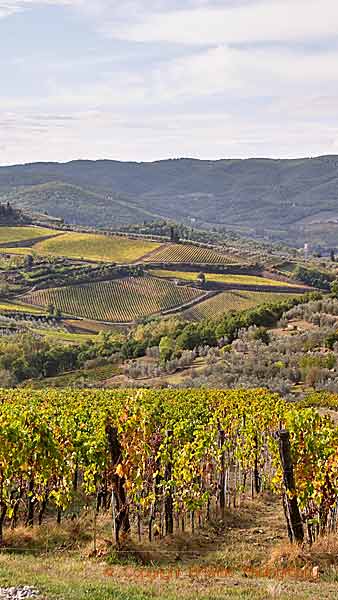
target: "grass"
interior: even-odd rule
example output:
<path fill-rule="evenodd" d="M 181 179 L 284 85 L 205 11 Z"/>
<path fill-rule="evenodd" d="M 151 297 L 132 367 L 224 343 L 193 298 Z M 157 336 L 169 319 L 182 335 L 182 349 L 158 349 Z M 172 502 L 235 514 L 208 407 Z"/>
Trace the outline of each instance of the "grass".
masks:
<path fill-rule="evenodd" d="M 4 301 L 0 301 L 0 312 L 18 312 L 29 313 L 39 315 L 45 315 L 46 311 L 42 308 L 35 307 L 30 304 L 24 304 L 15 303 Z"/>
<path fill-rule="evenodd" d="M 75 385 L 81 385 L 89 383 L 92 384 L 97 383 L 97 384 L 110 378 L 118 374 L 119 370 L 118 366 L 111 364 L 105 365 L 88 369 L 81 369 L 67 373 L 54 377 L 38 380 L 31 380 L 25 383 L 25 387 L 31 387 L 35 389 L 44 388 L 47 384 L 49 387 L 64 388 L 71 387 Z"/>
<path fill-rule="evenodd" d="M 34 247 L 12 247 L 14 248 L 8 247 L 0 247 L 0 253 L 3 254 L 14 255 L 25 256 L 30 255 L 34 255 L 38 254 L 34 251 Z"/>
<path fill-rule="evenodd" d="M 13 243 L 33 240 L 37 238 L 47 236 L 60 235 L 59 231 L 46 228 L 29 226 L 0 226 L 0 244 L 5 244 L 9 246 Z"/>
<path fill-rule="evenodd" d="M 138 319 L 182 306 L 203 296 L 203 292 L 199 290 L 185 286 L 177 286 L 169 281 L 148 277 L 131 278 L 73 286 L 42 290 L 30 293 L 24 296 L 25 301 L 34 305 L 47 306 L 51 303 L 64 314 L 78 316 L 94 320 L 116 322 L 131 322 Z"/>
<path fill-rule="evenodd" d="M 123 237 L 113 236 L 107 236 L 100 234 L 75 233 L 69 232 L 57 237 L 37 243 L 33 248 L 38 254 L 43 255 L 61 256 L 76 259 L 107 262 L 115 262 L 120 264 L 127 263 L 132 263 L 138 260 L 148 253 L 160 247 L 159 243 L 152 242 L 141 240 L 135 240 Z"/>
<path fill-rule="evenodd" d="M 217 282 L 227 284 L 238 284 L 254 286 L 258 285 L 276 287 L 290 287 L 294 288 L 299 286 L 294 284 L 275 280 L 263 277 L 251 275 L 231 274 L 222 274 L 206 273 L 205 276 L 207 282 Z M 200 272 L 169 271 L 163 270 L 150 270 L 151 274 L 159 277 L 170 278 L 174 278 L 189 281 L 196 281 L 196 280 Z"/>
<path fill-rule="evenodd" d="M 67 319 L 64 321 L 66 326 L 71 328 L 74 332 L 83 333 L 90 333 L 97 334 L 103 331 L 103 332 L 116 333 L 117 335 L 121 334 L 121 330 L 111 325 L 104 323 L 97 323 L 99 322 L 84 319 L 78 320 Z"/>
<path fill-rule="evenodd" d="M 31 329 L 37 334 L 49 339 L 51 341 L 55 340 L 57 342 L 69 343 L 77 345 L 85 342 L 89 342 L 94 340 L 96 334 L 84 333 L 73 333 L 65 331 L 60 330 L 56 328 L 54 329 L 48 329 L 41 327 L 33 325 Z"/>
<path fill-rule="evenodd" d="M 295 548 L 287 544 L 285 523 L 280 499 L 266 494 L 252 501 L 244 500 L 240 509 L 235 512 L 227 510 L 222 520 L 215 520 L 192 535 L 188 529 L 184 535 L 176 533 L 169 538 L 148 543 L 145 539 L 141 546 L 134 540 L 123 547 L 132 550 L 132 556 L 119 554 L 110 547 L 111 529 L 110 515 L 99 515 L 97 522 L 97 555 L 93 556 L 93 516 L 90 511 L 74 520 L 64 520 L 60 527 L 49 521 L 40 528 L 5 530 L 5 546 L 0 555 L 0 586 L 33 585 L 49 600 L 151 600 L 269 600 L 275 598 L 282 600 L 333 600 L 337 598 L 337 564 L 338 536 L 320 539 L 312 548 Z M 319 565 L 319 577 L 313 577 L 312 566 Z M 6 552 L 6 547 L 18 549 Z"/>
<path fill-rule="evenodd" d="M 205 318 L 216 318 L 229 311 L 239 311 L 249 309 L 264 303 L 277 302 L 291 298 L 292 294 L 265 292 L 237 291 L 227 291 L 219 294 L 198 304 L 184 311 L 182 316 L 189 320 L 201 320 Z"/>

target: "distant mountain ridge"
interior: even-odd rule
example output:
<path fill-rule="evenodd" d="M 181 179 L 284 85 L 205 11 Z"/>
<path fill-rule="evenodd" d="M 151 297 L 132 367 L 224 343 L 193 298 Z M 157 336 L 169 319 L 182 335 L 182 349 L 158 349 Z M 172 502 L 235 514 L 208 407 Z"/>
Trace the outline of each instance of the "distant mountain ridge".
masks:
<path fill-rule="evenodd" d="M 151 163 L 122 162 L 107 160 L 92 161 L 82 160 L 65 163 L 38 163 L 0 167 L 0 201 L 9 201 L 20 208 L 41 212 L 46 211 L 53 216 L 65 218 L 65 222 L 102 227 L 115 226 L 161 218 L 170 218 L 183 223 L 203 227 L 224 227 L 259 237 L 268 237 L 298 244 L 308 242 L 338 246 L 338 155 L 329 155 L 315 158 L 293 159 L 247 159 L 201 160 L 188 158 L 164 160 Z"/>

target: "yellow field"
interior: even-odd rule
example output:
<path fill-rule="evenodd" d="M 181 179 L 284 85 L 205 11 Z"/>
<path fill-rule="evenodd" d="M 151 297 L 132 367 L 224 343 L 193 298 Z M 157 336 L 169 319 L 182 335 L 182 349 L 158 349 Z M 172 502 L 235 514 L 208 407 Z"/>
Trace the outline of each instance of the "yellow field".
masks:
<path fill-rule="evenodd" d="M 0 312 L 20 312 L 27 313 L 38 314 L 42 315 L 47 313 L 46 312 L 43 308 L 37 308 L 29 304 L 19 304 L 2 301 L 0 303 Z"/>
<path fill-rule="evenodd" d="M 12 247 L 14 248 L 8 247 L 1 247 L 0 245 L 0 254 L 13 254 L 23 256 L 29 255 L 29 254 L 33 255 L 38 254 L 34 251 L 34 247 Z"/>
<path fill-rule="evenodd" d="M 147 257 L 146 262 L 157 263 L 187 263 L 210 264 L 238 264 L 238 260 L 232 257 L 210 249 L 187 244 L 166 244 L 154 252 L 151 256 Z"/>
<path fill-rule="evenodd" d="M 223 292 L 211 298 L 204 301 L 182 313 L 183 317 L 189 320 L 201 320 L 205 318 L 211 319 L 216 318 L 229 311 L 239 311 L 249 309 L 264 303 L 278 302 L 285 299 L 286 300 L 293 296 L 290 294 L 285 294 L 269 292 L 257 292 L 235 291 Z"/>
<path fill-rule="evenodd" d="M 299 287 L 294 284 L 270 279 L 258 276 L 234 274 L 220 274 L 206 273 L 205 275 L 206 281 L 213 282 L 218 282 L 228 284 L 257 285 L 276 287 L 290 287 L 294 288 Z M 150 273 L 156 277 L 173 278 L 189 281 L 196 281 L 199 272 L 168 271 L 164 270 L 151 270 Z"/>
<path fill-rule="evenodd" d="M 75 233 L 69 232 L 52 239 L 43 241 L 34 245 L 33 250 L 42 255 L 62 256 L 70 258 L 97 261 L 122 263 L 131 263 L 141 258 L 146 254 L 158 248 L 161 244 L 142 240 L 136 240 L 120 237 L 107 236 L 100 234 Z"/>
<path fill-rule="evenodd" d="M 14 227 L 6 226 L 0 228 L 0 244 L 5 244 L 9 246 L 13 243 L 32 240 L 37 238 L 46 236 L 51 235 L 60 235 L 60 232 L 56 230 L 46 228 L 30 226 L 12 226 Z"/>

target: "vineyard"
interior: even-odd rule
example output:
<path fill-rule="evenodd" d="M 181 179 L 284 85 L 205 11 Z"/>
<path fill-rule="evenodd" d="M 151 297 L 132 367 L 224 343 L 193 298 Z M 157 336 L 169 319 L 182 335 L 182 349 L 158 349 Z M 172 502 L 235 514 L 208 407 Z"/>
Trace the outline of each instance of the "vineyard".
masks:
<path fill-rule="evenodd" d="M 116 543 L 130 533 L 140 540 L 152 540 L 155 531 L 162 536 L 178 532 L 193 531 L 228 508 L 239 509 L 244 497 L 253 497 L 267 490 L 283 495 L 289 538 L 301 542 L 306 535 L 311 543 L 319 534 L 336 529 L 338 486 L 338 430 L 328 417 L 321 417 L 315 409 L 288 404 L 277 395 L 263 390 L 221 391 L 186 390 L 142 391 L 2 390 L 0 409 L 0 532 L 8 526 L 41 524 L 47 515 L 55 514 L 58 522 L 91 505 L 96 512 L 109 510 L 113 517 L 113 529 Z"/>
<path fill-rule="evenodd" d="M 240 311 L 256 307 L 261 304 L 276 302 L 276 303 L 293 297 L 292 294 L 265 292 L 237 291 L 227 291 L 216 295 L 184 311 L 183 315 L 185 319 L 197 321 L 207 318 L 216 318 L 227 312 L 234 311 Z"/>
<path fill-rule="evenodd" d="M 37 243 L 33 248 L 37 253 L 43 255 L 62 256 L 74 259 L 109 262 L 124 263 L 130 263 L 142 258 L 142 256 L 158 248 L 161 244 L 142 240 L 134 240 L 122 237 L 112 236 L 107 236 L 100 234 L 95 234 L 77 233 L 69 232 L 57 237 Z"/>
<path fill-rule="evenodd" d="M 215 251 L 210 249 L 186 244 L 167 244 L 159 248 L 146 257 L 145 262 L 156 263 L 185 263 L 208 264 L 214 264 L 225 265 L 238 264 L 238 261 L 232 257 Z"/>
<path fill-rule="evenodd" d="M 253 275 L 229 274 L 205 273 L 205 280 L 208 282 L 224 283 L 229 285 L 236 284 L 251 286 L 289 287 L 292 288 L 297 288 L 297 285 L 291 283 L 278 281 L 264 277 Z M 178 279 L 189 281 L 194 281 L 198 278 L 199 272 L 170 271 L 157 269 L 149 271 L 155 276 Z"/>
<path fill-rule="evenodd" d="M 42 290 L 29 293 L 23 298 L 26 303 L 39 306 L 45 306 L 52 305 L 64 314 L 78 316 L 99 321 L 130 322 L 143 317 L 172 309 L 189 303 L 203 296 L 202 291 L 185 286 L 177 286 L 169 281 L 147 277 L 131 278 L 73 286 Z"/>

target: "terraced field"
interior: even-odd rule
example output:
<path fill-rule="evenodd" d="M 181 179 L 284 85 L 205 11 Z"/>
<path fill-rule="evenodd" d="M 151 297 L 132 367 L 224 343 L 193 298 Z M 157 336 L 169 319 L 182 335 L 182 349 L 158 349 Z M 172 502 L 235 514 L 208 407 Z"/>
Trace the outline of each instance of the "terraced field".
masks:
<path fill-rule="evenodd" d="M 220 274 L 206 273 L 205 276 L 207 282 L 217 282 L 227 284 L 238 284 L 252 286 L 256 286 L 287 287 L 295 288 L 297 285 L 291 283 L 283 282 L 267 278 L 252 275 L 230 274 Z M 150 270 L 151 274 L 158 277 L 178 279 L 188 281 L 196 281 L 199 272 L 170 271 L 164 270 L 156 270 Z"/>
<path fill-rule="evenodd" d="M 166 244 L 161 247 L 150 255 L 146 257 L 145 262 L 157 263 L 176 263 L 219 264 L 223 265 L 238 264 L 238 262 L 232 257 L 225 254 L 219 253 L 210 249 L 186 244 Z"/>
<path fill-rule="evenodd" d="M 36 291 L 28 294 L 23 298 L 26 303 L 41 306 L 52 305 L 64 314 L 78 316 L 99 321 L 122 322 L 129 322 L 164 311 L 179 307 L 203 296 L 203 292 L 186 286 L 177 286 L 169 281 L 148 277 L 140 277 L 101 282 L 76 286 L 71 286 Z"/>
<path fill-rule="evenodd" d="M 265 292 L 226 291 L 204 301 L 184 311 L 182 315 L 185 319 L 197 321 L 207 318 L 216 318 L 229 311 L 239 311 L 252 308 L 260 304 L 276 302 L 292 297 L 292 294 Z"/>
<path fill-rule="evenodd" d="M 0 244 L 3 245 L 10 246 L 12 243 L 23 242 L 51 235 L 58 235 L 61 233 L 56 230 L 41 227 L 27 226 L 0 226 Z"/>

